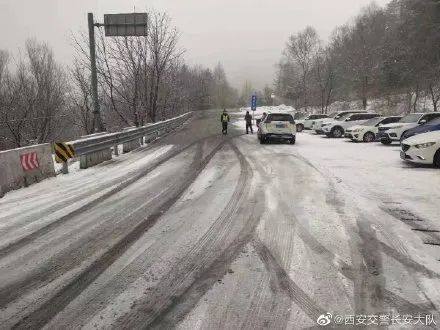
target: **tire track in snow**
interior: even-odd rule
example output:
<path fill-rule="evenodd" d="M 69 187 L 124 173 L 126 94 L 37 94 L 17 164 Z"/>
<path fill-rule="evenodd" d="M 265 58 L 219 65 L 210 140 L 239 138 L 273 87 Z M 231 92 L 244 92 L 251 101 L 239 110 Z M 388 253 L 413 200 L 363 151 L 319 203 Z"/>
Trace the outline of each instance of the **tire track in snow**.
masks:
<path fill-rule="evenodd" d="M 320 315 L 325 313 L 326 311 L 309 297 L 301 288 L 292 281 L 290 277 L 277 261 L 270 250 L 257 238 L 252 241 L 252 245 L 259 255 L 269 273 L 275 275 L 278 281 L 278 284 L 283 291 L 287 293 L 291 300 L 295 302 L 312 320 L 316 320 Z"/>
<path fill-rule="evenodd" d="M 398 247 L 394 248 L 380 240 L 377 236 L 374 229 L 375 224 L 368 220 L 373 217 L 366 214 L 357 217 L 356 222 L 356 228 L 347 222 L 344 209 L 345 202 L 338 192 L 332 180 L 328 178 L 329 185 L 328 200 L 332 201 L 338 213 L 340 214 L 347 232 L 354 233 L 358 236 L 358 242 L 351 241 L 353 245 L 352 252 L 353 253 L 352 260 L 358 260 L 355 265 L 351 266 L 342 264 L 344 269 L 349 270 L 343 274 L 354 283 L 355 313 L 363 313 L 381 311 L 386 307 L 396 308 L 398 310 L 408 310 L 407 306 L 418 306 L 393 293 L 385 288 L 385 279 L 382 269 L 382 253 L 394 259 L 407 269 L 415 281 L 417 286 L 422 290 L 418 282 L 418 278 L 413 271 L 417 274 L 422 274 L 430 278 L 440 278 L 440 274 L 429 269 L 410 258 L 406 253 L 399 248 L 403 243 L 396 236 L 385 235 L 392 245 Z M 436 312 L 435 306 L 430 302 L 430 311 Z M 420 310 L 420 308 L 416 308 L 413 310 Z"/>
<path fill-rule="evenodd" d="M 241 169 L 240 176 L 232 197 L 216 221 L 203 236 L 187 253 L 159 282 L 157 286 L 151 291 L 148 301 L 139 301 L 131 312 L 118 319 L 113 326 L 134 328 L 150 326 L 154 324 L 160 324 L 159 320 L 172 309 L 180 297 L 184 300 L 189 296 L 189 292 L 194 292 L 191 288 L 197 287 L 197 282 L 216 267 L 225 267 L 225 263 L 220 261 L 226 259 L 228 264 L 232 262 L 233 258 L 250 239 L 249 233 L 252 233 L 259 219 L 247 218 L 237 237 L 233 238 L 229 237 L 234 225 L 234 215 L 240 212 L 240 207 L 247 196 L 250 185 L 251 169 L 245 158 L 233 143 L 228 143 L 239 159 Z M 188 310 L 179 313 L 187 314 Z M 193 302 L 188 305 L 193 307 Z M 215 282 L 209 281 L 211 285 Z M 224 244 L 231 241 L 228 245 Z"/>
<path fill-rule="evenodd" d="M 162 311 L 150 325 L 150 327 L 159 329 L 175 327 L 188 313 L 192 311 L 202 297 L 221 279 L 226 275 L 230 266 L 239 256 L 252 238 L 256 227 L 260 220 L 262 212 L 262 207 L 257 205 L 248 216 L 247 222 L 237 237 L 224 251 L 219 257 L 212 262 L 211 266 L 202 273 L 180 297 L 176 298 L 171 305 Z"/>
<path fill-rule="evenodd" d="M 42 212 L 31 213 L 25 221 L 19 224 L 21 226 L 33 221 L 32 219 L 57 211 L 84 198 L 103 190 L 121 183 L 133 176 L 139 170 L 134 170 L 122 176 L 101 184 L 100 183 L 94 184 L 96 177 L 87 176 L 83 177 L 84 181 L 83 184 L 97 186 L 97 187 L 85 192 L 83 187 L 80 184 L 73 187 L 63 187 L 63 192 L 67 190 L 61 202 L 52 204 Z M 162 147 L 158 143 L 168 136 L 182 131 L 186 126 L 189 121 L 187 121 L 172 132 L 166 134 L 160 138 L 153 141 L 147 145 L 141 147 L 130 152 L 134 157 L 125 158 L 122 162 L 119 157 L 110 160 L 95 166 L 96 169 L 103 168 L 110 171 L 121 165 L 126 167 L 139 161 L 143 158 L 143 154 L 147 153 L 153 149 Z M 21 202 L 27 198 L 32 198 L 33 203 L 32 208 L 34 210 L 47 205 L 47 194 L 42 193 L 37 196 L 33 193 L 29 194 L 20 195 L 20 197 L 15 197 L 9 198 L 5 201 L 0 199 L 0 205 L 4 206 L 9 204 L 14 205 L 14 203 Z M 3 227 L 1 231 L 9 229 L 7 227 Z M 78 192 L 84 192 L 84 193 L 78 195 Z M 0 217 L 0 223 L 4 218 Z"/>
<path fill-rule="evenodd" d="M 167 200 L 172 193 L 179 188 L 180 181 L 176 180 L 157 195 L 138 206 L 132 213 L 122 209 L 123 215 L 122 220 L 116 222 L 111 218 L 95 227 L 87 222 L 83 225 L 69 234 L 79 238 L 64 249 L 60 249 L 60 252 L 49 258 L 26 274 L 26 276 L 17 280 L 11 285 L 0 290 L 0 306 L 3 306 L 13 301 L 17 298 L 36 288 L 42 287 L 66 273 L 79 267 L 89 259 L 91 263 L 95 259 L 99 259 L 101 253 L 108 248 L 108 243 L 129 233 L 127 228 L 137 227 L 142 220 L 143 215 L 140 215 L 147 206 L 155 212 L 155 205 L 160 205 L 162 200 Z M 201 147 L 199 144 L 193 157 L 193 162 L 194 166 L 200 162 L 201 156 Z M 30 254 L 23 262 L 29 262 L 29 258 L 39 251 L 37 250 L 34 254 Z M 49 242 L 57 248 L 56 240 Z M 60 236 L 57 241 L 62 241 L 64 237 Z M 40 249 L 44 250 L 45 246 L 41 246 Z"/>
<path fill-rule="evenodd" d="M 111 264 L 118 258 L 147 230 L 159 219 L 161 215 L 167 211 L 180 197 L 196 178 L 212 158 L 223 146 L 230 139 L 221 139 L 211 152 L 203 159 L 197 155 L 194 170 L 189 174 L 181 185 L 174 190 L 169 198 L 159 206 L 157 211 L 146 218 L 135 227 L 124 237 L 119 240 L 106 251 L 99 259 L 95 261 L 79 274 L 71 281 L 50 299 L 37 309 L 24 318 L 13 327 L 18 328 L 41 327 L 60 311 L 89 285 Z M 194 142 L 191 146 L 199 142 Z M 170 156 L 168 159 L 174 158 Z"/>
<path fill-rule="evenodd" d="M 407 267 L 412 268 L 418 272 L 433 277 L 438 275 L 419 264 L 402 255 L 401 251 L 397 251 L 379 240 L 376 236 L 371 223 L 364 217 L 356 217 L 355 228 L 348 220 L 344 210 L 345 201 L 338 192 L 332 180 L 309 161 L 300 155 L 293 154 L 293 156 L 313 169 L 328 182 L 329 190 L 327 197 L 327 202 L 334 207 L 342 220 L 347 232 L 351 233 L 355 232 L 359 236 L 356 241 L 350 238 L 350 248 L 352 255 L 352 260 L 358 260 L 358 262 L 353 266 L 347 264 L 341 260 L 333 253 L 316 240 L 313 235 L 296 221 L 299 234 L 305 244 L 309 246 L 316 253 L 323 256 L 323 262 L 327 262 L 336 270 L 355 283 L 355 287 L 360 291 L 355 296 L 356 305 L 359 312 L 366 312 L 371 308 L 378 310 L 383 310 L 383 301 L 390 305 L 389 306 L 404 310 L 409 310 L 405 306 L 417 305 L 411 303 L 387 290 L 384 289 L 384 280 L 382 272 L 382 264 L 381 251 L 395 258 L 401 262 Z M 432 303 L 425 306 L 430 306 L 431 310 L 436 310 Z M 398 241 L 402 244 L 399 240 L 393 238 L 392 242 Z M 420 307 L 416 309 L 420 311 Z"/>
<path fill-rule="evenodd" d="M 0 248 L 0 259 L 8 254 L 17 250 L 30 243 L 39 237 L 62 225 L 73 218 L 89 210 L 110 198 L 117 193 L 122 191 L 142 178 L 146 176 L 161 165 L 182 153 L 206 140 L 207 140 L 213 137 L 209 136 L 194 142 L 186 146 L 171 151 L 149 166 L 132 177 L 124 181 L 108 192 L 60 218 L 22 238 L 4 247 Z"/>

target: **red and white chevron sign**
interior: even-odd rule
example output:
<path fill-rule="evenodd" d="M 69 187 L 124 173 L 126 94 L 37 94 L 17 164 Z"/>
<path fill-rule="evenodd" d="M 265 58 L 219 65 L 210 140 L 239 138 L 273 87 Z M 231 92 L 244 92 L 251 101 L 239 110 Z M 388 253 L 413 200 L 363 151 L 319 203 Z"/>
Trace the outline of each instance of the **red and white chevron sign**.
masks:
<path fill-rule="evenodd" d="M 33 153 L 29 153 L 20 155 L 21 164 L 24 171 L 29 171 L 34 170 L 39 168 L 39 164 L 37 154 L 36 152 L 31 152 Z"/>

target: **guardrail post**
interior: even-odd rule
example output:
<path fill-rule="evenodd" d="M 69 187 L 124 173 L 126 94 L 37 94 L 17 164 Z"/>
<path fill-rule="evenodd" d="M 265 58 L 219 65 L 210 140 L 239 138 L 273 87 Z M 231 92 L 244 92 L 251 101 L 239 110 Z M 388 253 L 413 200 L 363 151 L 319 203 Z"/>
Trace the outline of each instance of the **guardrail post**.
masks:
<path fill-rule="evenodd" d="M 68 174 L 68 164 L 67 162 L 63 162 L 62 164 L 62 168 L 61 173 L 64 174 Z"/>

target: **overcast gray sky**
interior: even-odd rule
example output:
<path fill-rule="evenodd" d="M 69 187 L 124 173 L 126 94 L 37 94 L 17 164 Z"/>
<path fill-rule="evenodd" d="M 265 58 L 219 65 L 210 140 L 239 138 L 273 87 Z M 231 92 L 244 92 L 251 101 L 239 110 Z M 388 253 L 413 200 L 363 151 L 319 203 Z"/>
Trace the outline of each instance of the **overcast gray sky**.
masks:
<path fill-rule="evenodd" d="M 231 82 L 238 87 L 246 80 L 250 80 L 254 86 L 260 88 L 273 82 L 275 67 L 289 35 L 309 25 L 314 26 L 325 40 L 336 26 L 344 23 L 356 15 L 362 7 L 368 5 L 372 0 L 207 0 L 27 0 L 0 0 L 0 49 L 15 50 L 23 47 L 26 38 L 33 37 L 47 42 L 54 48 L 57 58 L 68 65 L 72 58 L 71 34 L 87 28 L 87 12 L 92 11 L 100 21 L 104 13 L 131 12 L 135 9 L 139 12 L 148 7 L 168 12 L 181 33 L 181 46 L 186 50 L 185 57 L 188 63 L 197 63 L 212 67 L 219 62 L 223 63 Z M 383 5 L 390 0 L 376 0 L 376 4 Z"/>

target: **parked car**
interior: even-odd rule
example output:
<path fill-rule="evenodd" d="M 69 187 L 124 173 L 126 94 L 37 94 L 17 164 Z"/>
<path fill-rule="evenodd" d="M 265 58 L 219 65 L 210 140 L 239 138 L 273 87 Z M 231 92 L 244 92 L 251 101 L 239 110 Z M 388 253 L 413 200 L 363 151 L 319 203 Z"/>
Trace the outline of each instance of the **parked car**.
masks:
<path fill-rule="evenodd" d="M 357 142 L 372 142 L 376 140 L 376 134 L 377 136 L 379 126 L 381 125 L 398 122 L 402 117 L 400 116 L 392 116 L 390 117 L 378 117 L 368 120 L 362 124 L 353 126 L 345 130 L 345 137 Z"/>
<path fill-rule="evenodd" d="M 293 115 L 295 121 L 302 119 L 303 119 L 308 115 L 305 113 L 299 112 L 295 112 Z"/>
<path fill-rule="evenodd" d="M 292 144 L 295 144 L 296 140 L 296 125 L 292 115 L 284 113 L 271 113 L 266 116 L 266 118 L 259 124 L 257 136 L 261 144 L 265 144 L 271 140 L 283 140 L 288 141 Z"/>
<path fill-rule="evenodd" d="M 324 134 L 324 132 L 322 129 L 322 124 L 330 122 L 334 120 L 337 120 L 343 116 L 354 113 L 366 113 L 366 111 L 338 111 L 340 112 L 335 112 L 330 114 L 328 118 L 318 119 L 313 122 L 312 123 L 312 128 L 310 128 L 316 132 L 316 134 Z"/>
<path fill-rule="evenodd" d="M 440 130 L 440 118 L 436 118 L 432 120 L 423 125 L 418 126 L 413 128 L 406 131 L 402 134 L 401 140 L 403 140 L 418 134 L 427 133 L 427 132 Z"/>
<path fill-rule="evenodd" d="M 337 138 L 343 137 L 346 129 L 352 126 L 361 124 L 373 118 L 379 117 L 380 115 L 376 113 L 350 113 L 335 120 L 331 122 L 325 123 L 322 125 L 322 129 L 328 137 Z"/>
<path fill-rule="evenodd" d="M 432 164 L 440 168 L 440 131 L 436 130 L 438 131 L 433 131 L 416 135 L 402 141 L 401 146 L 401 158 L 406 161 L 413 163 L 426 164 Z"/>
<path fill-rule="evenodd" d="M 379 127 L 378 138 L 381 142 L 381 143 L 386 145 L 390 144 L 394 141 L 401 141 L 402 135 L 407 131 L 418 126 L 423 125 L 433 120 L 433 119 L 440 118 L 440 113 L 436 112 L 430 113 L 413 113 L 406 116 L 402 118 L 399 122 L 385 125 Z"/>
<path fill-rule="evenodd" d="M 309 131 L 312 127 L 312 123 L 316 120 L 321 119 L 328 118 L 328 115 L 324 114 L 311 114 L 307 116 L 304 119 L 296 120 L 296 124 L 297 132 L 300 132 L 305 129 Z"/>

